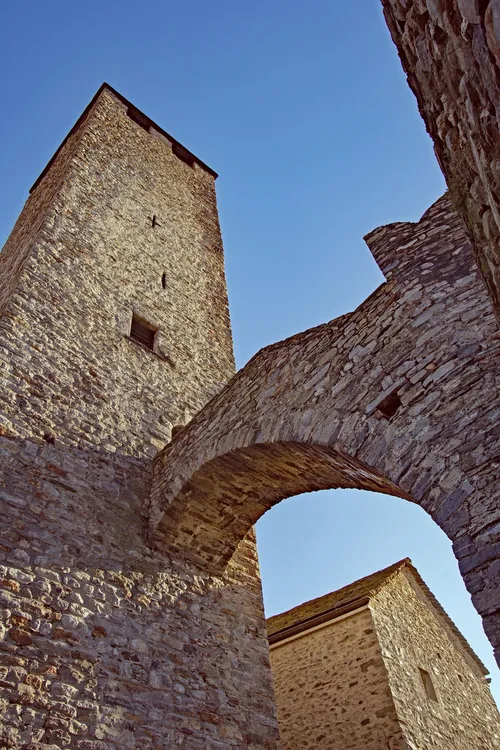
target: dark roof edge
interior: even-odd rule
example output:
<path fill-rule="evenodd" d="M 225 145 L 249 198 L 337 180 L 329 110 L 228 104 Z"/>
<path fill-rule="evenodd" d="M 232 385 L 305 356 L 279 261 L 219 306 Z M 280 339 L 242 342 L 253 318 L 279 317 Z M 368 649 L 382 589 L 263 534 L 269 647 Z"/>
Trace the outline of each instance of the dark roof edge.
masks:
<path fill-rule="evenodd" d="M 218 174 L 176 139 L 164 130 L 148 116 L 106 82 L 104 82 L 100 87 L 94 96 L 61 143 L 51 158 L 30 189 L 30 193 L 34 190 L 49 170 L 62 148 L 70 137 L 79 127 L 85 119 L 103 91 L 107 90 L 127 107 L 132 107 L 157 131 L 174 144 L 183 148 L 194 160 L 198 165 L 210 174 L 217 180 Z"/>
<path fill-rule="evenodd" d="M 303 620 L 296 624 L 287 627 L 268 636 L 269 645 L 273 645 L 279 642 L 335 619 L 343 615 L 351 613 L 369 604 L 370 600 L 370 596 L 365 596 L 350 601 L 340 606 L 332 608 L 322 613 Z"/>
<path fill-rule="evenodd" d="M 411 559 L 407 557 L 386 568 L 357 580 L 351 584 L 338 590 L 346 589 L 362 581 L 381 576 L 365 595 L 307 618 L 302 619 L 269 635 L 268 639 L 270 646 L 294 635 L 308 630 L 327 621 L 334 620 L 342 615 L 368 604 L 385 586 L 404 570 L 409 571 L 420 588 L 430 601 L 437 613 L 452 633 L 456 641 L 456 645 L 460 645 L 465 653 L 485 677 L 489 671 L 427 585 L 414 565 Z M 299 609 L 311 602 L 306 602 L 291 609 Z M 310 601 L 313 602 L 331 595 L 327 594 Z M 284 613 L 280 613 L 277 617 Z"/>

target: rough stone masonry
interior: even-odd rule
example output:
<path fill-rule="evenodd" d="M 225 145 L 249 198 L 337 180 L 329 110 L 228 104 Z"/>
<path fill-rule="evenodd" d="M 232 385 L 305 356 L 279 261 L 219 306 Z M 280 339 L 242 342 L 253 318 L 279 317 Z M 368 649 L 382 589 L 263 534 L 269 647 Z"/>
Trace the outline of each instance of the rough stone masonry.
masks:
<path fill-rule="evenodd" d="M 497 750 L 500 742 L 500 716 L 485 679 L 487 671 L 430 591 L 408 558 L 340 589 L 267 619 L 271 664 L 275 689 L 282 750 L 390 750 L 406 744 L 407 750 Z"/>
<path fill-rule="evenodd" d="M 1 399 L 0 474 L 0 682 L 1 746 L 16 748 L 77 748 L 87 750 L 118 748 L 277 748 L 277 731 L 254 540 L 250 534 L 225 576 L 215 577 L 186 563 L 182 555 L 157 553 L 146 543 L 147 507 L 152 457 L 170 438 L 172 425 L 185 422 L 234 372 L 221 241 L 214 192 L 214 174 L 108 87 L 103 87 L 38 181 L 0 258 L 2 313 L 0 320 Z M 129 337 L 134 314 L 154 328 L 154 351 Z"/>
<path fill-rule="evenodd" d="M 335 486 L 371 488 L 420 503 L 452 538 L 461 569 L 493 643 L 500 645 L 499 603 L 495 577 L 500 555 L 495 474 L 498 445 L 498 338 L 490 302 L 479 279 L 463 225 L 443 198 L 416 224 L 399 224 L 377 230 L 367 239 L 387 280 L 357 311 L 262 351 L 235 377 L 213 171 L 105 84 L 37 181 L 0 258 L 0 429 L 0 682 L 1 742 L 4 747 L 104 750 L 111 748 L 278 749 L 278 733 L 252 523 L 271 505 L 296 492 Z M 171 441 L 172 426 L 189 422 Z"/>
<path fill-rule="evenodd" d="M 433 139 L 437 158 L 444 174 L 455 206 L 469 229 L 478 263 L 499 317 L 500 313 L 500 24 L 500 0 L 382 0 L 386 19 L 410 85 L 417 99 L 420 112 Z"/>

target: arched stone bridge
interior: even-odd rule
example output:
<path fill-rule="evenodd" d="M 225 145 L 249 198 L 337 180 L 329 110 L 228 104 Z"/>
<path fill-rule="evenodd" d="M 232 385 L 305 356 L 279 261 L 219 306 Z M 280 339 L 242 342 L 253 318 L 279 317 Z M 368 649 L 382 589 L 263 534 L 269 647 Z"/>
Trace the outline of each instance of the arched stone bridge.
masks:
<path fill-rule="evenodd" d="M 494 579 L 500 553 L 500 520 L 495 512 L 495 460 L 499 454 L 498 337 L 490 302 L 477 271 L 461 221 L 443 197 L 416 224 L 400 223 L 380 228 L 367 237 L 368 244 L 387 280 L 354 312 L 261 350 L 155 459 L 150 509 L 150 530 L 155 546 L 178 549 L 215 573 L 222 573 L 238 545 L 261 515 L 283 498 L 307 491 L 338 487 L 367 489 L 395 495 L 420 504 L 451 538 L 465 579 L 493 641 L 500 602 Z"/>

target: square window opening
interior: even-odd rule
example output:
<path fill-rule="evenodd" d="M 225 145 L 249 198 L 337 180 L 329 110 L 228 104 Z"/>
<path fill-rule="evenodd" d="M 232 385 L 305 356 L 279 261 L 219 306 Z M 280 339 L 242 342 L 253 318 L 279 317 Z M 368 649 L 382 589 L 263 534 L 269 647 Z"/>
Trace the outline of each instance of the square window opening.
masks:
<path fill-rule="evenodd" d="M 401 400 L 397 392 L 395 390 L 385 398 L 378 404 L 377 408 L 379 412 L 384 418 L 389 420 L 394 416 L 401 406 Z"/>
<path fill-rule="evenodd" d="M 130 333 L 130 337 L 134 340 L 154 352 L 154 347 L 155 337 L 158 329 L 152 326 L 144 320 L 133 313 Z"/>
<path fill-rule="evenodd" d="M 420 675 L 427 697 L 434 702 L 438 702 L 438 698 L 432 681 L 431 675 L 426 670 L 419 668 Z"/>

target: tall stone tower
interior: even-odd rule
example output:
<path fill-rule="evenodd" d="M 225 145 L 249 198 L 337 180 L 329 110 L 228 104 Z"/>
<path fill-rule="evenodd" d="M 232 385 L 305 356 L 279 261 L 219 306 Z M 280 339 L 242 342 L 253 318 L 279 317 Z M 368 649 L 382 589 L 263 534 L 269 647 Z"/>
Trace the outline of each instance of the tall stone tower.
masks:
<path fill-rule="evenodd" d="M 234 372 L 221 239 L 214 190 L 215 173 L 110 87 L 103 85 L 34 185 L 24 209 L 0 257 L 0 729 L 0 747 L 105 749 L 277 747 L 277 732 L 254 542 L 247 538 L 225 576 L 215 579 L 181 557 L 153 551 L 147 543 L 146 525 L 151 457 L 170 440 L 172 425 L 185 423 Z"/>
<path fill-rule="evenodd" d="M 380 229 L 376 239 L 388 280 L 356 312 L 264 349 L 204 408 L 234 371 L 221 242 L 214 192 L 214 172 L 108 86 L 103 86 L 41 175 L 0 257 L 0 747 L 30 750 L 171 750 L 278 750 L 278 729 L 252 524 L 269 506 L 300 491 L 341 486 L 373 489 L 419 500 L 455 541 L 455 549 L 492 634 L 496 633 L 495 589 L 483 567 L 490 562 L 493 582 L 496 548 L 490 541 L 497 448 L 494 435 L 496 327 L 473 267 L 463 229 L 441 200 L 416 224 Z M 200 412 L 169 446 L 173 426 Z M 487 552 L 476 555 L 476 537 Z"/>
<path fill-rule="evenodd" d="M 2 253 L 0 302 L 3 370 L 8 373 L 3 395 L 7 402 L 0 422 L 4 430 L 17 436 L 54 438 L 70 444 L 136 454 L 153 454 L 169 440 L 171 427 L 197 412 L 216 387 L 233 375 L 234 368 L 221 243 L 214 187 L 216 174 L 108 86 L 103 85 L 34 185 L 24 209 Z"/>

